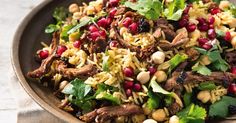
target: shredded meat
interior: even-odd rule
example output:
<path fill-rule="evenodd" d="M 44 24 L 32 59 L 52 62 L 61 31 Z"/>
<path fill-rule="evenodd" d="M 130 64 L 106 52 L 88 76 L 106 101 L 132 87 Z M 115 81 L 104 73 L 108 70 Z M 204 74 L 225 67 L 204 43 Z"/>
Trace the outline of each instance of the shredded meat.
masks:
<path fill-rule="evenodd" d="M 236 80 L 236 75 L 228 72 L 212 72 L 212 74 L 208 76 L 206 76 L 198 74 L 191 72 L 186 72 L 184 76 L 185 76 L 182 84 L 195 83 L 207 81 L 214 81 L 212 82 L 223 84 L 221 83 L 226 81 L 224 80 L 227 80 L 227 82 L 232 82 L 235 78 Z M 181 85 L 177 81 L 178 78 L 181 74 L 181 72 L 175 72 L 171 75 L 173 76 L 169 79 L 167 81 L 164 88 L 167 90 L 172 90 L 170 89 L 176 88 Z"/>
<path fill-rule="evenodd" d="M 159 18 L 161 19 L 158 19 L 156 23 L 157 25 L 157 27 L 161 28 L 161 29 L 164 33 L 166 38 L 168 41 L 172 41 L 176 36 L 176 33 L 168 23 L 169 22 L 165 19 L 163 18 Z"/>
<path fill-rule="evenodd" d="M 82 116 L 79 118 L 86 122 L 94 122 L 94 121 L 98 123 L 103 123 L 108 120 L 113 119 L 120 116 L 127 116 L 136 114 L 140 114 L 144 112 L 143 111 L 142 108 L 136 105 L 132 104 L 123 104 L 125 105 L 117 106 L 112 106 L 104 107 L 97 109 Z"/>
<path fill-rule="evenodd" d="M 56 66 L 55 68 L 57 72 L 61 73 L 62 76 L 66 78 L 72 79 L 78 77 L 91 76 L 95 74 L 96 72 L 97 74 L 97 69 L 94 65 L 90 64 L 86 65 L 81 68 L 77 69 L 79 68 L 67 68 L 67 64 L 66 64 L 62 61 L 57 61 Z"/>
<path fill-rule="evenodd" d="M 225 54 L 227 62 L 232 66 L 236 66 L 236 51 L 231 51 L 233 52 L 229 52 Z"/>
<path fill-rule="evenodd" d="M 50 54 L 49 55 L 46 59 L 43 60 L 40 66 L 40 67 L 35 70 L 31 72 L 28 72 L 27 75 L 28 76 L 32 78 L 39 78 L 41 77 L 48 72 L 50 67 L 52 63 L 57 57 L 55 53 L 59 42 L 59 33 L 57 32 L 53 34 L 52 44 L 51 48 L 52 46 L 52 53 Z"/>
<path fill-rule="evenodd" d="M 200 53 L 196 50 L 193 48 L 189 48 L 185 50 L 186 53 L 191 61 L 194 61 L 198 59 L 200 55 Z"/>
<path fill-rule="evenodd" d="M 95 42 L 90 44 L 89 49 L 90 54 L 104 52 L 106 49 L 107 43 L 105 39 L 103 38 L 98 38 L 98 40 L 97 38 Z"/>
<path fill-rule="evenodd" d="M 172 103 L 168 108 L 168 112 L 169 110 L 170 115 L 174 115 L 182 109 L 182 107 L 176 102 Z"/>

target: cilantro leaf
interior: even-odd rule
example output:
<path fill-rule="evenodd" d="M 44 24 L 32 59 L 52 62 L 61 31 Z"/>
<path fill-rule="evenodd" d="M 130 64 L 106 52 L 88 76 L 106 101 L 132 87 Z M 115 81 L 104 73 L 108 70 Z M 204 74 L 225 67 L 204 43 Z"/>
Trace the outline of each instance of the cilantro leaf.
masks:
<path fill-rule="evenodd" d="M 231 105 L 236 105 L 236 98 L 231 97 L 227 96 L 223 96 L 221 100 L 213 104 L 209 107 L 209 116 L 212 117 L 223 117 L 223 118 L 227 116 L 228 116 L 228 106 Z"/>
<path fill-rule="evenodd" d="M 156 94 L 151 91 L 148 91 L 148 95 L 149 97 L 147 103 L 147 107 L 151 110 L 159 107 L 160 99 L 160 97 L 156 95 Z"/>
<path fill-rule="evenodd" d="M 211 70 L 207 68 L 208 67 L 201 65 L 197 65 L 199 66 L 194 66 L 192 67 L 192 71 L 194 71 L 200 74 L 205 75 L 211 75 Z"/>
<path fill-rule="evenodd" d="M 206 110 L 203 108 L 197 105 L 192 104 L 190 105 L 184 109 L 177 113 L 177 115 L 180 119 L 180 123 L 190 123 L 194 122 L 199 123 L 199 121 L 201 122 L 205 119 L 206 115 Z"/>
<path fill-rule="evenodd" d="M 160 93 L 166 95 L 171 95 L 171 92 L 169 92 L 163 89 L 155 80 L 157 78 L 153 77 L 151 80 L 150 85 L 152 87 L 152 91 L 158 93 Z"/>
<path fill-rule="evenodd" d="M 185 107 L 186 106 L 190 105 L 191 103 L 191 101 L 192 93 L 185 93 L 183 99 Z"/>
<path fill-rule="evenodd" d="M 68 25 L 63 27 L 62 26 L 62 31 L 60 36 L 63 40 L 68 41 L 69 39 L 69 34 L 67 32 L 74 26 L 70 25 Z"/>
<path fill-rule="evenodd" d="M 186 54 L 176 54 L 174 57 L 169 60 L 170 68 L 169 67 L 169 72 L 170 72 L 175 68 L 181 63 L 185 61 L 188 57 Z"/>
<path fill-rule="evenodd" d="M 68 15 L 69 13 L 67 9 L 63 7 L 59 7 L 55 8 L 55 9 L 53 13 L 53 17 L 59 22 L 60 21 L 64 21 Z"/>
<path fill-rule="evenodd" d="M 75 26 L 66 33 L 69 34 L 70 34 L 75 32 L 81 28 L 82 27 L 93 21 L 93 18 L 91 17 L 87 17 L 89 18 L 86 18 L 82 20 L 80 20 L 80 23 Z"/>
<path fill-rule="evenodd" d="M 164 11 L 164 15 L 166 16 L 168 20 L 172 20 L 176 21 L 180 19 L 182 15 L 183 11 L 185 7 L 185 0 L 174 0 L 174 1 L 170 3 Z"/>
<path fill-rule="evenodd" d="M 201 90 L 212 90 L 216 88 L 217 86 L 212 82 L 203 82 L 199 84 L 198 89 Z"/>
<path fill-rule="evenodd" d="M 127 7 L 137 11 L 140 14 L 144 16 L 148 19 L 155 20 L 159 18 L 160 14 L 162 11 L 162 3 L 158 0 L 139 0 L 135 3 L 128 1 L 127 1 L 123 4 Z"/>
<path fill-rule="evenodd" d="M 45 30 L 45 33 L 52 33 L 58 31 L 60 28 L 60 26 L 52 24 L 51 24 L 47 26 Z"/>

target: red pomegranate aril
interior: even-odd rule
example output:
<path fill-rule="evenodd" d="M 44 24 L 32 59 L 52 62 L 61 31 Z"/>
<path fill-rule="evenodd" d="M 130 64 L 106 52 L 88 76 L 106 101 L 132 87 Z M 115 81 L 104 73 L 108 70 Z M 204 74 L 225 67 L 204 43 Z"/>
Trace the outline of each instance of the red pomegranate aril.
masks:
<path fill-rule="evenodd" d="M 135 23 L 132 23 L 129 27 L 129 29 L 132 34 L 136 34 L 138 31 L 138 24 L 134 22 Z"/>
<path fill-rule="evenodd" d="M 89 28 L 88 28 L 91 33 L 94 32 L 96 32 L 100 30 L 94 25 L 90 25 Z"/>
<path fill-rule="evenodd" d="M 111 41 L 109 44 L 110 47 L 117 47 L 118 46 L 118 42 L 116 41 Z"/>
<path fill-rule="evenodd" d="M 117 11 L 117 8 L 113 8 L 109 13 L 109 17 L 114 18 L 115 15 Z"/>
<path fill-rule="evenodd" d="M 181 19 L 184 19 L 189 20 L 189 16 L 190 15 L 186 14 L 184 15 L 183 15 Z"/>
<path fill-rule="evenodd" d="M 206 23 L 206 19 L 202 18 L 197 18 L 197 19 L 199 23 L 199 25 L 202 25 Z"/>
<path fill-rule="evenodd" d="M 73 45 L 75 48 L 80 48 L 81 44 L 81 41 L 78 40 L 74 42 Z"/>
<path fill-rule="evenodd" d="M 122 23 L 123 25 L 124 26 L 128 28 L 131 23 L 132 23 L 132 19 L 130 17 L 126 17 L 123 21 Z"/>
<path fill-rule="evenodd" d="M 39 57 L 42 59 L 46 59 L 49 55 L 49 51 L 47 50 L 41 50 L 39 53 Z"/>
<path fill-rule="evenodd" d="M 132 77 L 134 75 L 134 71 L 133 68 L 129 67 L 125 67 L 127 68 L 124 68 L 123 72 L 126 77 Z"/>
<path fill-rule="evenodd" d="M 101 30 L 100 32 L 99 30 L 100 35 L 104 38 L 106 38 L 106 31 L 105 30 Z"/>
<path fill-rule="evenodd" d="M 56 52 L 58 56 L 61 56 L 63 52 L 65 52 L 67 49 L 67 47 L 63 45 L 59 45 L 61 46 L 58 46 L 57 52 Z"/>
<path fill-rule="evenodd" d="M 119 4 L 119 0 L 109 0 L 109 4 L 113 7 L 115 7 Z"/>
<path fill-rule="evenodd" d="M 188 24 L 186 27 L 186 30 L 187 28 L 188 32 L 192 32 L 195 31 L 196 27 L 196 25 L 194 24 Z"/>
<path fill-rule="evenodd" d="M 231 73 L 236 75 L 236 66 L 233 66 L 231 69 Z"/>
<path fill-rule="evenodd" d="M 98 26 L 105 28 L 108 26 L 108 22 L 106 18 L 102 18 L 97 22 Z"/>
<path fill-rule="evenodd" d="M 210 12 L 213 16 L 214 15 L 221 12 L 220 8 L 214 8 L 210 10 Z"/>
<path fill-rule="evenodd" d="M 148 67 L 150 68 L 148 69 L 150 73 L 150 75 L 154 75 L 156 73 L 157 69 L 153 66 L 150 66 L 152 67 Z"/>
<path fill-rule="evenodd" d="M 179 23 L 178 21 L 180 28 L 184 27 L 188 25 L 188 20 L 186 19 L 181 19 L 180 21 L 179 19 Z"/>
<path fill-rule="evenodd" d="M 224 38 L 224 40 L 229 41 L 231 40 L 231 36 L 230 32 L 226 32 Z"/>
<path fill-rule="evenodd" d="M 208 38 L 211 39 L 215 39 L 216 37 L 216 33 L 214 29 L 209 29 L 207 35 L 208 33 Z"/>
<path fill-rule="evenodd" d="M 125 94 L 126 92 L 126 96 L 129 96 L 127 97 L 132 96 L 132 90 L 130 89 L 126 89 Z"/>
<path fill-rule="evenodd" d="M 210 24 L 209 27 L 209 29 L 214 29 L 214 25 L 212 24 Z"/>
<path fill-rule="evenodd" d="M 206 38 L 200 38 L 199 37 L 198 42 L 201 46 L 205 44 L 210 40 Z"/>
<path fill-rule="evenodd" d="M 210 50 L 212 47 L 212 45 L 210 44 L 204 44 L 203 43 L 202 48 L 206 50 Z"/>
<path fill-rule="evenodd" d="M 212 16 L 210 16 L 208 20 L 209 25 L 210 24 L 214 24 L 215 20 L 216 19 Z"/>
<path fill-rule="evenodd" d="M 94 32 L 92 33 L 91 33 L 89 37 L 90 37 L 92 41 L 96 41 L 97 38 L 101 36 L 100 32 Z"/>
<path fill-rule="evenodd" d="M 188 14 L 190 9 L 190 7 L 186 7 L 183 12 L 183 14 Z"/>
<path fill-rule="evenodd" d="M 132 81 L 125 81 L 124 86 L 125 89 L 132 89 L 134 85 L 134 82 Z"/>
<path fill-rule="evenodd" d="M 210 28 L 208 28 L 208 24 L 205 23 L 201 25 L 198 25 L 198 29 L 201 31 L 206 31 Z"/>
<path fill-rule="evenodd" d="M 236 84 L 235 83 L 231 83 L 228 87 L 228 93 L 232 94 L 236 94 Z"/>
<path fill-rule="evenodd" d="M 134 84 L 133 89 L 136 91 L 141 91 L 142 89 L 141 85 L 139 83 L 135 83 L 137 84 Z"/>

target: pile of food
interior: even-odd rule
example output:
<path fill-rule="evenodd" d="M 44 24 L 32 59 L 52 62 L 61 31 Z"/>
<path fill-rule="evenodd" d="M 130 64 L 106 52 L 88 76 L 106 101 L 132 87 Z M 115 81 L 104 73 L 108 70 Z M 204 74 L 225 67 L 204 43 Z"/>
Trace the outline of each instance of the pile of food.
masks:
<path fill-rule="evenodd" d="M 236 114 L 236 34 L 235 28 L 236 26 L 236 6 L 228 1 L 213 0 L 118 0 L 99 0 L 79 5 L 75 3 L 70 5 L 68 9 L 61 7 L 56 8 L 53 14 L 56 23 L 46 27 L 45 32 L 53 35 L 50 46 L 42 42 L 43 48 L 37 51 L 36 60 L 42 64 L 38 69 L 28 73 L 28 77 L 37 79 L 44 85 L 49 87 L 55 90 L 55 94 L 61 101 L 60 108 L 72 114 L 85 122 L 111 123 L 115 122 L 120 123 L 155 123 L 159 122 L 172 123 L 201 123 L 216 118 L 224 118 L 231 115 Z"/>

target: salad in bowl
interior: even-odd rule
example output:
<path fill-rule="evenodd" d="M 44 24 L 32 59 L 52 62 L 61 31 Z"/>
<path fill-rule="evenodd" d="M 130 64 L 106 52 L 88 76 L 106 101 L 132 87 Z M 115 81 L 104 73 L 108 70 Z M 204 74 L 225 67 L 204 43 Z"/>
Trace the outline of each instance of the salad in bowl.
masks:
<path fill-rule="evenodd" d="M 159 122 L 172 123 L 200 123 L 217 118 L 225 118 L 236 113 L 236 33 L 235 29 L 236 25 L 236 6 L 232 3 L 228 1 L 212 0 L 98 0 L 80 5 L 76 3 L 71 4 L 68 8 L 57 7 L 53 13 L 55 23 L 49 25 L 45 28 L 45 32 L 52 36 L 52 40 L 50 44 L 46 44 L 42 41 L 42 48 L 37 51 L 34 59 L 41 64 L 39 68 L 28 72 L 27 76 L 38 80 L 44 85 L 54 90 L 54 95 L 61 100 L 60 108 L 72 114 L 79 119 L 85 122 L 112 123 L 155 123 Z"/>

